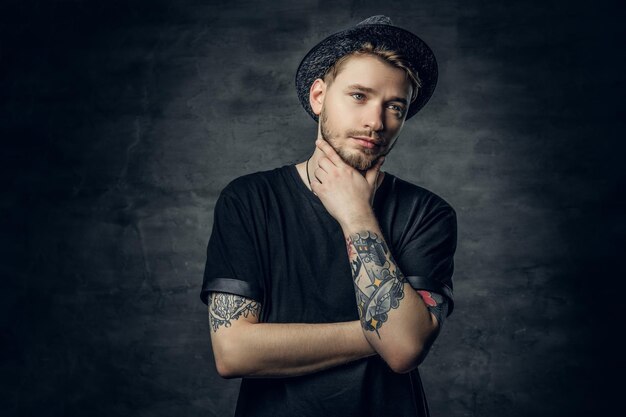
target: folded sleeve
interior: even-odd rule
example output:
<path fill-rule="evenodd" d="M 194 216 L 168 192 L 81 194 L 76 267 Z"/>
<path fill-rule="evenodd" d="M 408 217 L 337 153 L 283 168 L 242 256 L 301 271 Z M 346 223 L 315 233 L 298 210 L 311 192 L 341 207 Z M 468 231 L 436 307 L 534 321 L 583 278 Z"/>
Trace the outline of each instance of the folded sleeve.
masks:
<path fill-rule="evenodd" d="M 412 230 L 407 242 L 402 248 L 398 256 L 398 263 L 403 273 L 412 287 L 416 290 L 421 290 L 439 294 L 447 298 L 447 315 L 450 315 L 454 307 L 452 275 L 454 270 L 454 255 L 456 250 L 457 234 L 457 226 L 455 210 L 446 205 L 438 208 L 424 215 L 420 220 L 419 224 L 408 229 Z"/>
<path fill-rule="evenodd" d="M 224 292 L 238 295 L 258 301 L 263 302 L 262 274 L 263 268 L 263 256 L 260 250 L 259 233 L 255 226 L 251 209 L 244 204 L 235 196 L 222 192 L 217 200 L 214 212 L 213 228 L 207 248 L 207 254 L 200 300 L 207 304 L 209 292 Z"/>

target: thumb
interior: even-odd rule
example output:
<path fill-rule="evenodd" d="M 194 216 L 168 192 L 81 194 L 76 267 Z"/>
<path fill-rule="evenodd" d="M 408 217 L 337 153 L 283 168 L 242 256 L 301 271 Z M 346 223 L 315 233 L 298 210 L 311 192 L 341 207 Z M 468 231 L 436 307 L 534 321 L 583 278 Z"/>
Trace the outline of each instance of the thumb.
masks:
<path fill-rule="evenodd" d="M 375 187 L 376 183 L 381 167 L 385 161 L 385 157 L 384 156 L 379 158 L 375 165 L 370 168 L 366 173 L 365 177 L 370 186 Z"/>

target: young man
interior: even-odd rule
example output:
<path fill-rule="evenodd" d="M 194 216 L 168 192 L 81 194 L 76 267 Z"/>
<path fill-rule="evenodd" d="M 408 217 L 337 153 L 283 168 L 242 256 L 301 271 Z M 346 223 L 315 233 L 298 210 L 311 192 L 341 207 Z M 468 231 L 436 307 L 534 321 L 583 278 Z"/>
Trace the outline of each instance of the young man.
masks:
<path fill-rule="evenodd" d="M 416 35 L 394 26 L 385 16 L 374 16 L 347 30 L 334 34 L 313 48 L 301 63 L 296 76 L 297 92 L 306 111 L 319 122 L 315 151 L 306 162 L 237 178 L 223 190 L 216 205 L 201 297 L 208 304 L 211 338 L 217 369 L 222 377 L 243 377 L 236 416 L 428 416 L 428 410 L 417 369 L 440 330 L 445 317 L 452 311 L 452 276 L 456 237 L 455 211 L 435 194 L 380 171 L 384 158 L 395 143 L 406 119 L 412 116 L 428 101 L 436 85 L 437 67 L 432 51 Z"/>

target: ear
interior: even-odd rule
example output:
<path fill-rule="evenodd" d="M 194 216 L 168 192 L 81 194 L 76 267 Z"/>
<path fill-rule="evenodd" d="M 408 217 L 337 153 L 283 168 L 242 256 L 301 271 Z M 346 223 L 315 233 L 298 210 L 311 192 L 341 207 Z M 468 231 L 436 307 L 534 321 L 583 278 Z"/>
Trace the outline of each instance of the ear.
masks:
<path fill-rule="evenodd" d="M 310 105 L 314 113 L 319 116 L 321 113 L 323 103 L 326 90 L 326 83 L 322 79 L 318 78 L 312 84 L 310 90 L 309 99 Z"/>

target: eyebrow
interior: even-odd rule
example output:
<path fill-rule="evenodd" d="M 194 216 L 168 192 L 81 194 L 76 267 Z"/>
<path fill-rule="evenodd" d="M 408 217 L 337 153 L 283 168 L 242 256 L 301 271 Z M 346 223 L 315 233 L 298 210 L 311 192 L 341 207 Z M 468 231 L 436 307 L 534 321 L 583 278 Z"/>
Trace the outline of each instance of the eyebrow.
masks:
<path fill-rule="evenodd" d="M 372 88 L 366 87 L 362 85 L 358 84 L 352 84 L 347 87 L 347 90 L 356 90 L 361 91 L 367 93 L 375 93 L 375 90 Z M 391 101 L 399 102 L 405 105 L 408 105 L 408 101 L 404 98 L 400 97 L 395 97 L 388 101 L 392 102 Z"/>

